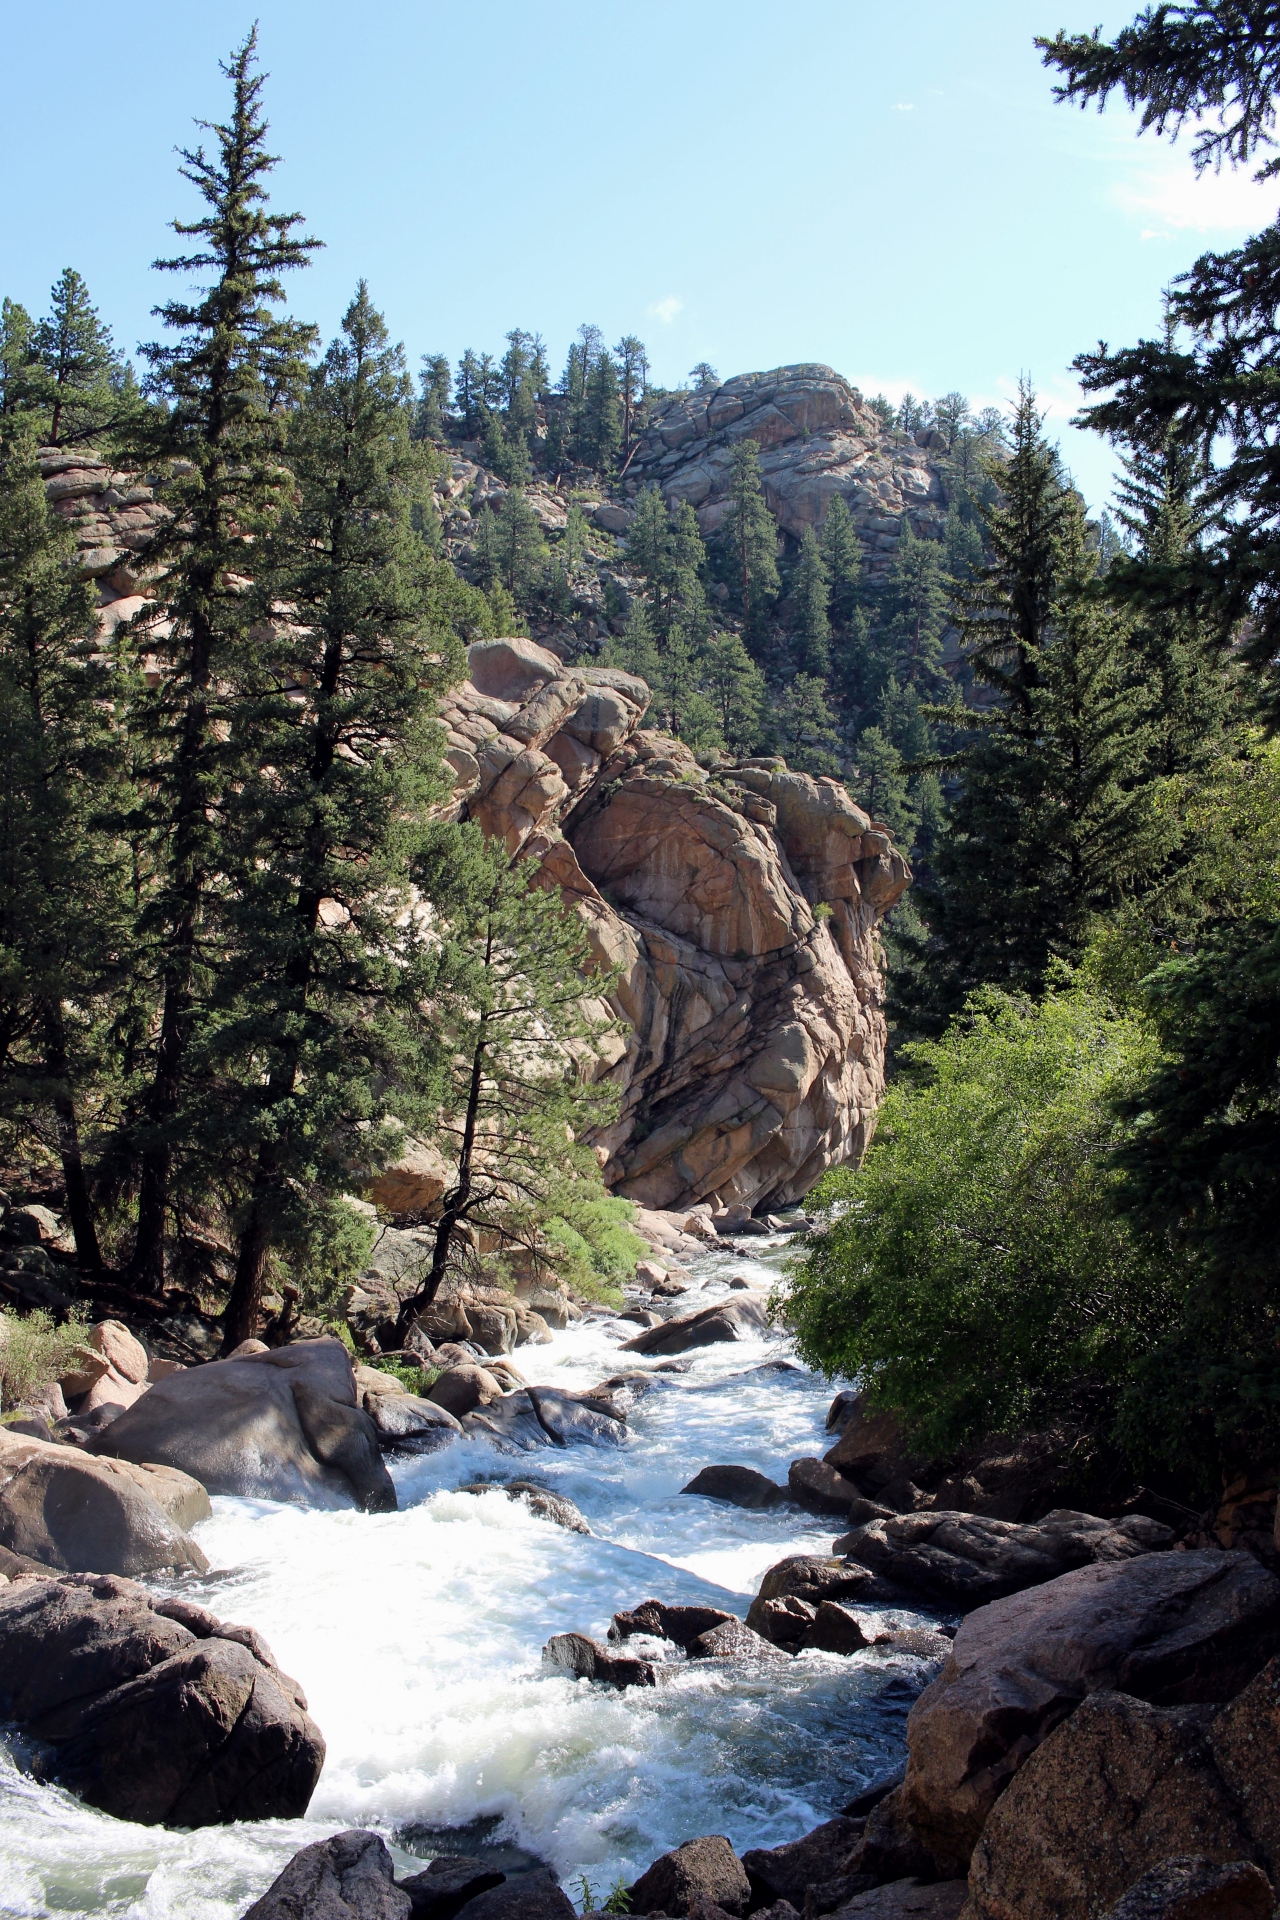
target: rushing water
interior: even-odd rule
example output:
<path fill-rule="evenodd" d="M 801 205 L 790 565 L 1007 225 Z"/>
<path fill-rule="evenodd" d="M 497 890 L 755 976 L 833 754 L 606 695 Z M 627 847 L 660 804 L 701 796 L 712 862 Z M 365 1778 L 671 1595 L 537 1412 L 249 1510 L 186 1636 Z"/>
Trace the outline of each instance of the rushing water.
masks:
<path fill-rule="evenodd" d="M 0 1915 L 129 1916 L 131 1920 L 236 1920 L 297 1848 L 347 1826 L 379 1828 L 404 1866 L 435 1853 L 490 1850 L 509 1867 L 548 1861 L 576 1893 L 583 1873 L 599 1896 L 693 1834 L 724 1831 L 739 1849 L 794 1839 L 897 1763 L 907 1708 L 927 1675 L 919 1661 L 871 1652 L 846 1658 L 810 1652 L 787 1664 L 688 1663 L 663 1688 L 616 1691 L 542 1671 L 539 1652 L 550 1634 L 575 1628 L 603 1637 L 611 1613 L 651 1597 L 745 1611 L 766 1567 L 789 1553 L 829 1551 L 832 1525 L 787 1508 L 750 1512 L 679 1493 L 703 1465 L 737 1461 L 784 1481 L 791 1458 L 823 1452 L 830 1386 L 789 1360 L 786 1341 L 774 1336 L 695 1351 L 684 1373 L 667 1375 L 632 1408 L 626 1445 L 501 1456 L 480 1440 L 393 1464 L 401 1511 L 376 1517 L 220 1497 L 197 1534 L 213 1571 L 181 1589 L 224 1617 L 258 1627 L 284 1669 L 302 1681 L 329 1752 L 307 1819 L 180 1832 L 135 1826 L 97 1813 L 24 1772 L 20 1745 L 0 1749 Z M 514 1357 L 530 1381 L 584 1389 L 637 1360 L 616 1350 L 634 1325 L 594 1318 Z M 540 1520 L 498 1491 L 473 1496 L 454 1489 L 483 1477 L 533 1477 L 574 1499 L 592 1526 L 589 1538 Z M 679 1300 L 683 1312 L 722 1297 L 731 1274 L 769 1285 L 781 1255 L 756 1243 L 696 1263 L 702 1291 Z"/>

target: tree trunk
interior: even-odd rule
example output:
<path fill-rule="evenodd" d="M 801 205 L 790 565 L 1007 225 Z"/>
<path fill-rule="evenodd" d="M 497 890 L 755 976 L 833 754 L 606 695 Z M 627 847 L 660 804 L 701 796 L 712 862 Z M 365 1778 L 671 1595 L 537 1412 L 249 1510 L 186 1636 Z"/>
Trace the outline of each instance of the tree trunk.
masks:
<path fill-rule="evenodd" d="M 78 1264 L 83 1271 L 99 1273 L 103 1266 L 80 1146 L 77 1121 L 67 1068 L 65 1026 L 60 1003 L 49 1001 L 43 1008 L 46 1070 L 55 1087 L 53 1102 L 66 1195 L 66 1208 L 76 1245 Z"/>
<path fill-rule="evenodd" d="M 260 1154 L 248 1221 L 241 1236 L 235 1277 L 224 1317 L 224 1334 L 221 1352 L 224 1357 L 245 1340 L 256 1337 L 260 1323 L 271 1241 L 269 1190 L 273 1175 L 270 1158 L 265 1149 Z"/>
<path fill-rule="evenodd" d="M 395 1339 L 400 1346 L 405 1346 L 414 1320 L 434 1299 L 445 1277 L 453 1235 L 458 1224 L 464 1218 L 472 1193 L 472 1169 L 484 1059 L 486 1054 L 485 1025 L 481 1021 L 481 1037 L 474 1049 L 463 1135 L 459 1158 L 458 1180 L 448 1196 L 437 1229 L 431 1268 L 424 1286 L 403 1304 L 397 1322 Z M 486 959 L 491 953 L 491 936 Z"/>

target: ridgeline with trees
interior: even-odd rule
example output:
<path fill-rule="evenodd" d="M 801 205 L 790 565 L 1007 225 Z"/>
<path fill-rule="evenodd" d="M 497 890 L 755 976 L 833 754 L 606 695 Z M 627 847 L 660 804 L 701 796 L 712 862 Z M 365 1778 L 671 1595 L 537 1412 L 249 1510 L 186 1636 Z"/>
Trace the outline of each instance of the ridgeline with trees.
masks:
<path fill-rule="evenodd" d="M 476 640 L 527 634 L 567 661 L 640 675 L 651 720 L 713 770 L 729 755 L 837 781 L 911 855 L 917 883 L 885 928 L 897 1077 L 865 1165 L 831 1173 L 819 1195 L 831 1210 L 796 1267 L 789 1316 L 806 1359 L 851 1378 L 938 1449 L 1039 1422 L 1080 1432 L 1082 1459 L 1117 1453 L 1187 1496 L 1280 1447 L 1280 921 L 1275 392 L 1280 243 L 1274 229 L 1183 274 L 1148 341 L 1080 356 L 1086 419 L 1124 458 L 1114 515 L 1089 516 L 1026 384 L 1006 416 L 961 395 L 864 399 L 822 367 L 722 380 L 706 361 L 665 391 L 639 338 L 581 325 L 557 377 L 541 334 L 512 327 L 503 350 L 424 355 L 415 382 L 362 281 L 330 347 L 284 310 L 284 287 L 318 243 L 267 201 L 270 158 L 252 35 L 227 65 L 232 110 L 181 163 L 204 211 L 174 228 L 192 250 L 159 264 L 196 287 L 166 302 L 139 381 L 69 267 L 39 321 L 7 298 L 0 323 L 0 1107 L 7 1164 L 57 1178 L 80 1271 L 118 1302 L 220 1291 L 229 1346 L 256 1329 L 283 1278 L 322 1307 L 365 1256 L 367 1220 L 345 1200 L 413 1135 L 439 1142 L 450 1169 L 427 1293 L 471 1234 L 523 1246 L 555 1237 L 586 1285 L 616 1277 L 616 1213 L 583 1136 L 609 1120 L 586 1003 L 602 994 L 573 923 L 502 852 L 444 818 L 438 700 Z M 1158 133 L 1198 124 L 1197 164 L 1249 165 L 1270 147 L 1279 43 L 1273 26 L 1242 50 L 1212 30 L 1221 8 L 1149 11 L 1123 34 L 1040 42 L 1064 102 L 1102 103 L 1117 89 Z M 838 398 L 850 468 L 798 517 L 781 513 L 771 444 L 751 430 L 751 392 L 787 375 Z M 77 447 L 105 463 L 137 537 L 113 575 L 129 616 L 100 623 L 96 570 L 56 476 Z M 696 431 L 706 443 L 696 484 L 670 464 Z"/>

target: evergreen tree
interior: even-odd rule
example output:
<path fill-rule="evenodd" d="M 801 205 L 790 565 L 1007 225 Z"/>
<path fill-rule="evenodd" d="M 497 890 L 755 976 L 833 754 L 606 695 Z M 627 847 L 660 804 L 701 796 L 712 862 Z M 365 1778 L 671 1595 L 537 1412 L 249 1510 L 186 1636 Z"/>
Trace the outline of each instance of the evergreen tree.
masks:
<path fill-rule="evenodd" d="M 893 404 L 884 393 L 878 393 L 870 403 L 880 422 L 883 430 L 887 432 L 893 429 L 896 418 L 896 410 Z"/>
<path fill-rule="evenodd" d="M 0 307 L 0 421 L 6 421 L 18 413 L 27 411 L 38 405 L 40 364 L 35 346 L 35 326 L 25 308 L 6 297 Z"/>
<path fill-rule="evenodd" d="M 136 1285 L 157 1292 L 164 1282 L 164 1245 L 176 1153 L 184 1144 L 181 1119 L 192 1025 L 202 981 L 219 956 L 218 877 L 224 865 L 222 802 L 245 773 L 245 744 L 234 724 L 237 686 L 254 656 L 253 611 L 242 581 L 253 572 L 256 549 L 287 501 L 290 483 L 280 461 L 285 415 L 272 397 L 295 387 L 311 334 L 274 311 L 284 297 L 281 274 L 304 265 L 315 242 L 297 236 L 300 215 L 268 213 L 264 180 L 276 161 L 267 153 L 252 32 L 223 69 L 234 93 L 229 120 L 209 126 L 216 152 L 183 150 L 182 175 L 197 187 L 209 211 L 195 222 L 174 222 L 177 233 L 197 240 L 197 252 L 157 263 L 187 280 L 209 276 L 195 298 L 167 301 L 158 312 L 177 340 L 145 347 L 151 393 L 163 403 L 146 417 L 142 453 L 148 464 L 175 474 L 158 492 L 171 513 L 145 558 L 156 571 L 154 594 L 139 620 L 139 634 L 162 663 L 157 685 L 139 702 L 134 724 L 150 757 L 148 798 L 141 814 L 158 873 L 141 925 L 162 1001 L 152 1067 L 134 1142 L 141 1162 L 134 1272 Z"/>
<path fill-rule="evenodd" d="M 505 424 L 499 414 L 485 410 L 481 439 L 484 464 L 508 486 L 524 487 L 531 476 L 531 465 L 527 443 L 522 430 Z"/>
<path fill-rule="evenodd" d="M 402 1342 L 443 1283 L 465 1225 L 488 1232 L 500 1248 L 534 1247 L 549 1221 L 573 1216 L 585 1201 L 603 1198 L 598 1166 L 587 1136 L 616 1113 L 617 1093 L 593 1080 L 601 1043 L 616 1029 L 599 1016 L 610 977 L 597 971 L 583 924 L 554 888 L 542 889 L 529 865 L 511 863 L 505 849 L 468 827 L 441 842 L 434 869 L 422 879 L 438 911 L 438 1003 L 443 1049 L 449 1065 L 432 1132 L 450 1162 L 452 1176 L 436 1223 L 432 1262 L 421 1287 L 402 1307 L 397 1333 Z"/>
<path fill-rule="evenodd" d="M 450 364 L 446 356 L 439 354 L 423 355 L 420 376 L 420 395 L 414 425 L 415 437 L 439 443 L 445 439 L 445 422 L 450 399 L 451 381 Z"/>
<path fill-rule="evenodd" d="M 29 1150 L 54 1152 L 62 1167 L 68 1216 L 82 1270 L 99 1270 L 101 1257 L 81 1134 L 86 1109 L 95 1109 L 99 1127 L 118 1117 L 110 1035 L 131 953 L 130 869 L 126 845 L 109 821 L 124 808 L 124 753 L 119 718 L 122 677 L 97 648 L 96 595 L 76 573 L 71 532 L 48 507 L 30 426 L 20 417 L 0 435 L 0 1113 Z"/>
<path fill-rule="evenodd" d="M 1160 871 L 1168 840 L 1153 803 L 1153 734 L 1129 624 L 1096 593 L 1097 563 L 1089 545 L 1081 501 L 1063 482 L 1056 453 L 1046 442 L 1032 392 L 1023 388 L 1001 503 L 987 512 L 986 537 L 996 559 L 959 598 L 959 621 L 976 675 L 999 691 L 999 703 L 966 716 L 975 741 L 954 758 L 963 782 L 936 848 L 933 881 L 918 888 L 917 906 L 929 930 L 924 970 L 899 988 L 899 1005 L 923 1026 L 939 1027 L 976 987 L 991 983 L 1036 993 L 1053 959 L 1078 959 L 1096 916 L 1112 911 Z"/>
<path fill-rule="evenodd" d="M 641 491 L 627 538 L 628 560 L 644 577 L 648 609 L 654 630 L 663 641 L 678 625 L 696 646 L 707 636 L 710 624 L 705 588 L 706 552 L 692 507 L 685 501 L 668 511 L 656 486 L 652 484 Z"/>
<path fill-rule="evenodd" d="M 473 349 L 467 348 L 459 361 L 454 383 L 455 404 L 460 416 L 464 437 L 471 438 L 480 431 L 483 420 L 484 399 L 482 370 L 479 358 Z"/>
<path fill-rule="evenodd" d="M 526 609 L 533 603 L 542 580 L 546 552 L 539 521 L 519 487 L 508 488 L 495 515 L 486 505 L 477 519 L 473 542 L 475 560 L 482 579 L 489 588 L 500 584 L 518 608 Z"/>
<path fill-rule="evenodd" d="M 821 551 L 829 582 L 829 610 L 831 619 L 839 629 L 848 626 L 860 602 L 862 592 L 863 562 L 861 544 L 843 496 L 838 494 L 831 500 L 821 532 Z"/>
<path fill-rule="evenodd" d="M 691 369 L 688 377 L 696 391 L 706 391 L 716 389 L 720 383 L 719 376 L 715 368 L 705 361 L 701 361 Z"/>
<path fill-rule="evenodd" d="M 51 310 L 35 330 L 35 348 L 41 371 L 41 397 L 48 414 L 47 443 L 55 446 L 90 438 L 112 424 L 118 410 L 121 365 L 112 345 L 110 330 L 101 323 L 81 276 L 68 266 L 51 290 Z"/>
<path fill-rule="evenodd" d="M 803 670 L 814 677 L 825 678 L 830 666 L 830 621 L 828 615 L 830 592 L 829 579 L 820 546 L 812 527 L 805 527 L 793 591 L 798 609 Z"/>
<path fill-rule="evenodd" d="M 943 694 L 948 683 L 941 667 L 942 633 L 947 622 L 947 602 L 943 571 L 943 550 L 937 541 L 917 539 L 905 518 L 881 598 L 878 641 L 886 666 L 902 682 L 933 698 Z"/>
<path fill-rule="evenodd" d="M 374 1161 L 399 1141 L 399 1120 L 421 1103 L 439 1066 L 423 1009 L 434 979 L 429 939 L 413 912 L 409 876 L 431 839 L 430 805 L 441 797 L 439 742 L 430 723 L 434 691 L 463 670 L 461 652 L 436 602 L 437 564 L 411 526 L 421 455 L 405 431 L 409 390 L 402 349 L 394 347 L 362 281 L 291 425 L 288 453 L 299 497 L 264 551 L 263 604 L 295 608 L 294 618 L 275 624 L 259 658 L 255 692 L 235 717 L 251 770 L 230 804 L 233 889 L 227 955 L 215 989 L 215 1018 L 198 1051 L 207 1062 L 198 1128 L 223 1171 L 242 1170 L 236 1275 L 224 1322 L 225 1350 L 256 1334 L 272 1253 L 287 1248 L 302 1265 L 315 1266 L 342 1221 L 353 1139 L 361 1136 Z"/>
<path fill-rule="evenodd" d="M 765 718 L 768 696 L 763 674 L 750 657 L 739 635 L 731 631 L 713 634 L 702 651 L 701 663 L 703 686 L 714 707 L 719 731 L 725 744 L 736 754 L 752 754 L 758 750 L 766 731 Z"/>
<path fill-rule="evenodd" d="M 602 351 L 594 362 L 587 377 L 580 436 L 584 460 L 601 474 L 610 475 L 616 467 L 622 436 L 622 418 L 617 367 L 609 354 Z"/>
<path fill-rule="evenodd" d="M 825 683 L 819 678 L 799 672 L 785 690 L 778 705 L 776 717 L 776 744 L 791 769 L 816 775 L 839 775 L 839 736 L 827 701 Z"/>
<path fill-rule="evenodd" d="M 911 806 L 908 779 L 902 769 L 902 754 L 879 726 L 873 724 L 864 729 L 856 744 L 854 770 L 849 782 L 850 791 L 876 822 L 886 825 L 899 845 L 910 848 L 918 819 Z"/>
<path fill-rule="evenodd" d="M 777 529 L 765 499 L 759 472 L 759 456 L 756 441 L 745 439 L 737 442 L 732 449 L 728 482 L 729 505 L 720 539 L 724 568 L 743 618 L 748 644 L 758 651 L 765 641 L 768 614 L 778 594 L 780 583 L 776 557 Z"/>
<path fill-rule="evenodd" d="M 620 401 L 622 409 L 622 444 L 624 456 L 629 454 L 639 405 L 643 398 L 647 381 L 648 359 L 644 344 L 636 336 L 625 335 L 614 348 L 618 368 Z"/>

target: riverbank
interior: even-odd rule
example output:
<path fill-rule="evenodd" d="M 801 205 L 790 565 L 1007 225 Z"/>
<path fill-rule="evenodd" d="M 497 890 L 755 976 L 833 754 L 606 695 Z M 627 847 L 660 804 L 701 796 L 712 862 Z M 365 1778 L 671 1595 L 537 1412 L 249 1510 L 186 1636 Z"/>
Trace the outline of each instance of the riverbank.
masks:
<path fill-rule="evenodd" d="M 221 1616 L 256 1627 L 304 1687 L 329 1755 L 307 1819 L 173 1833 L 131 1826 L 91 1812 L 6 1759 L 0 1771 L 0 1913 L 164 1920 L 236 1920 L 298 1848 L 348 1826 L 376 1827 L 406 1871 L 434 1853 L 495 1850 L 500 1861 L 545 1860 L 575 1893 L 584 1873 L 598 1896 L 689 1836 L 715 1828 L 741 1849 L 795 1840 L 901 1761 L 907 1709 L 931 1670 L 909 1656 L 807 1654 L 775 1668 L 689 1667 L 665 1688 L 616 1694 L 542 1671 L 541 1647 L 554 1632 L 604 1632 L 612 1612 L 649 1598 L 716 1605 L 744 1616 L 764 1569 L 789 1553 L 828 1552 L 833 1526 L 789 1507 L 750 1512 L 679 1493 L 701 1467 L 731 1460 L 785 1482 L 789 1460 L 825 1451 L 830 1385 L 794 1362 L 788 1341 L 773 1335 L 697 1350 L 635 1402 L 622 1448 L 578 1447 L 510 1458 L 477 1439 L 392 1465 L 401 1512 L 313 1511 L 217 1497 L 212 1518 L 195 1531 L 212 1571 L 181 1589 Z M 617 1351 L 635 1323 L 594 1317 L 518 1354 L 531 1383 L 587 1388 L 637 1360 Z M 681 1313 L 727 1296 L 733 1276 L 764 1288 L 776 1279 L 786 1245 L 755 1239 L 697 1259 Z M 456 1490 L 479 1479 L 537 1478 L 576 1502 L 593 1531 L 584 1537 L 538 1519 L 499 1491 L 479 1496 Z"/>

